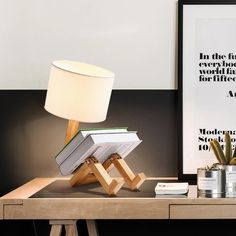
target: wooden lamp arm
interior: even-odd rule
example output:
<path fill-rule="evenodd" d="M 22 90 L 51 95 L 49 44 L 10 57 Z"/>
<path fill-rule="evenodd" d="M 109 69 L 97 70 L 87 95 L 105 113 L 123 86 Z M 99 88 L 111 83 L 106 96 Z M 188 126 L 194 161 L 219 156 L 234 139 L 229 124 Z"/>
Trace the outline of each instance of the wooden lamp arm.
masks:
<path fill-rule="evenodd" d="M 65 144 L 67 144 L 74 136 L 78 131 L 79 129 L 79 122 L 74 120 L 69 120 L 68 124 L 67 129 L 65 140 Z"/>

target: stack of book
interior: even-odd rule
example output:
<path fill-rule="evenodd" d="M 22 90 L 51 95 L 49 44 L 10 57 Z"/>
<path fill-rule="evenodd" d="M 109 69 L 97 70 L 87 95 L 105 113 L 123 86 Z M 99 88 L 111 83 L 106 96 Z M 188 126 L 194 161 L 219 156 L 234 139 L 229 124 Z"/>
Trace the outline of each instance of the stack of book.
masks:
<path fill-rule="evenodd" d="M 68 175 L 73 173 L 87 158 L 92 156 L 96 158 L 99 162 L 103 163 L 111 154 L 118 153 L 123 159 L 135 148 L 142 142 L 137 135 L 137 131 L 128 131 L 126 127 L 124 128 L 122 127 L 120 128 L 94 129 L 80 130 L 71 140 L 56 156 L 56 161 L 59 167 L 60 171 L 62 175 Z"/>

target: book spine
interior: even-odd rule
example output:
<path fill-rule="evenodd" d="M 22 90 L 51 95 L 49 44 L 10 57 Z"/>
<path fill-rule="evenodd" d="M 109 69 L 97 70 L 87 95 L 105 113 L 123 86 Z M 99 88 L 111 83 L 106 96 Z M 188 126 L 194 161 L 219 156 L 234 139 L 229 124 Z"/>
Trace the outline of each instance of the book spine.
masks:
<path fill-rule="evenodd" d="M 75 137 L 66 145 L 65 146 L 61 151 L 62 152 L 58 153 L 55 159 L 57 164 L 59 165 L 63 162 L 64 162 L 67 157 L 75 150 L 73 149 L 76 149 L 82 140 L 83 139 L 83 135 L 80 133 L 79 132 L 78 136 Z"/>
<path fill-rule="evenodd" d="M 84 140 L 86 141 L 81 143 L 84 145 L 80 145 L 75 149 L 73 151 L 60 165 L 59 168 L 63 176 L 64 175 L 68 175 L 72 173 L 78 166 L 84 162 L 87 157 L 91 156 L 95 148 L 96 147 L 92 148 L 91 147 L 93 144 L 93 142 L 90 136 L 89 136 L 87 140 Z M 80 154 L 83 153 L 82 155 Z"/>

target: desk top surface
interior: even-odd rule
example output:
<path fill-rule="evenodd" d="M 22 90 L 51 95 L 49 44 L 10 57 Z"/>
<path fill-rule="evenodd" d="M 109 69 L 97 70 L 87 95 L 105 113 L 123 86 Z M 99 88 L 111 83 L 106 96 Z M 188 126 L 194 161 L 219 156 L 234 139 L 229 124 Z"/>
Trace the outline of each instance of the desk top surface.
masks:
<path fill-rule="evenodd" d="M 95 183 L 84 185 L 79 186 L 71 187 L 69 183 L 69 178 L 36 178 L 23 185 L 9 193 L 0 198 L 3 199 L 45 199 L 45 198 L 49 199 L 54 198 L 58 199 L 71 198 L 75 198 L 79 199 L 84 198 L 89 199 L 98 198 L 105 199 L 109 198 L 113 199 L 122 198 L 120 199 L 133 198 L 131 199 L 140 198 L 144 199 L 167 198 L 188 198 L 192 196 L 196 195 L 196 186 L 190 186 L 190 190 L 188 195 L 155 195 L 155 187 L 158 182 L 176 182 L 176 179 L 162 179 L 154 178 L 146 180 L 141 186 L 139 190 L 132 191 L 125 185 L 120 189 L 116 196 L 108 196 L 104 191 L 104 190 L 99 183 Z"/>
<path fill-rule="evenodd" d="M 100 184 L 99 183 L 95 183 L 79 186 L 71 187 L 68 181 L 66 180 L 56 180 L 56 181 L 48 185 L 30 197 L 33 198 L 111 198 L 104 191 Z M 155 196 L 155 192 L 154 190 L 157 183 L 157 180 L 148 180 L 150 181 L 145 181 L 143 185 L 139 188 L 141 189 L 136 191 L 132 191 L 126 186 L 122 187 L 119 191 L 116 196 L 111 196 L 113 197 L 128 198 L 154 198 Z"/>
<path fill-rule="evenodd" d="M 78 186 L 73 188 L 68 183 L 69 178 L 36 178 L 0 198 L 0 219 L 11 219 L 181 219 L 187 219 L 191 218 L 198 219 L 214 219 L 219 218 L 223 219 L 236 218 L 236 198 L 202 198 L 197 196 L 197 185 L 189 185 L 189 191 L 187 195 L 160 195 L 156 196 L 154 189 L 157 182 L 165 182 L 162 180 L 148 180 L 144 182 L 139 191 L 132 191 L 125 187 L 122 188 L 115 197 L 109 197 L 98 184 L 90 184 L 82 186 Z"/>
<path fill-rule="evenodd" d="M 199 197 L 197 191 L 197 185 L 189 185 L 189 190 L 188 194 L 176 195 L 156 195 L 154 190 L 157 182 L 173 182 L 177 180 L 173 180 L 151 179 L 146 180 L 140 188 L 139 190 L 133 191 L 128 188 L 128 186 L 125 186 L 120 189 L 116 196 L 108 196 L 104 191 L 104 190 L 99 183 L 95 183 L 79 186 L 71 187 L 69 183 L 69 178 L 36 178 L 31 181 L 23 185 L 9 193 L 0 198 L 3 199 L 9 200 L 14 199 L 77 199 L 124 199 L 164 199 L 173 202 L 172 200 L 178 200 L 190 201 L 190 203 L 197 202 L 202 202 L 204 197 Z M 213 201 L 217 203 L 225 202 L 232 203 L 230 202 L 236 203 L 236 198 L 218 198 Z M 205 199 L 206 203 L 207 202 L 214 199 L 208 199 L 210 200 Z"/>

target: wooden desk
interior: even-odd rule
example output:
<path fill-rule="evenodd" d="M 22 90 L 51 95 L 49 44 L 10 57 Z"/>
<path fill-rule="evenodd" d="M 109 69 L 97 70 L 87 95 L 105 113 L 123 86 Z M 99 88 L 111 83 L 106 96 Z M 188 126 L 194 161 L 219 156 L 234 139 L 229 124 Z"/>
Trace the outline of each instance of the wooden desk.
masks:
<path fill-rule="evenodd" d="M 73 189 L 69 186 L 67 178 L 36 178 L 15 190 L 3 196 L 0 200 L 0 219 L 48 219 L 53 226 L 51 231 L 51 235 L 58 235 L 62 224 L 69 226 L 67 232 L 72 231 L 77 219 L 86 219 L 90 235 L 98 235 L 94 226 L 94 219 L 236 219 L 236 198 L 198 198 L 196 185 L 190 186 L 188 196 L 172 196 L 174 197 L 163 196 L 155 197 L 154 187 L 159 179 L 147 180 L 139 192 L 134 192 L 124 188 L 119 192 L 117 197 L 108 197 L 98 184 L 92 184 L 85 186 L 79 186 Z M 69 235 L 76 235 L 76 232 L 66 234 Z"/>

